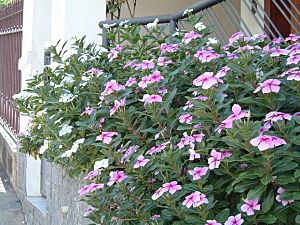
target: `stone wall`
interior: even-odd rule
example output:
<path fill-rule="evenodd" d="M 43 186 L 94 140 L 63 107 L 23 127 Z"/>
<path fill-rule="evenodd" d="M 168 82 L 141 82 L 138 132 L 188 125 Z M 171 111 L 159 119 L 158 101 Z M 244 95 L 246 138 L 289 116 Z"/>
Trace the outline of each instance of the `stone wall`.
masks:
<path fill-rule="evenodd" d="M 16 149 L 17 144 L 3 128 L 0 123 L 0 162 L 6 169 L 9 175 L 11 183 L 16 193 L 22 204 L 26 220 L 28 225 L 88 225 L 91 221 L 83 217 L 84 209 L 86 208 L 86 204 L 80 201 L 78 191 L 83 185 L 82 181 L 69 178 L 64 170 L 57 165 L 48 161 L 42 161 L 43 165 L 43 173 L 44 179 L 39 179 L 44 182 L 43 185 L 44 190 L 43 194 L 47 196 L 27 196 L 27 192 L 26 177 L 30 176 L 30 174 L 26 174 L 26 170 L 28 161 L 28 156 L 22 153 L 17 152 Z"/>

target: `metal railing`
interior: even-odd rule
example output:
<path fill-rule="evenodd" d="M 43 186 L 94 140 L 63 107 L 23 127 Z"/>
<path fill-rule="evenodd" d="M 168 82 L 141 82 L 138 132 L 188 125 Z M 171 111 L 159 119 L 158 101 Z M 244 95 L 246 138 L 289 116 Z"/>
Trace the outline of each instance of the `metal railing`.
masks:
<path fill-rule="evenodd" d="M 281 16 L 292 29 L 294 33 L 299 33 L 300 21 L 300 11 L 297 5 L 291 0 L 266 0 L 263 6 L 259 0 L 199 0 L 198 2 L 173 14 L 160 15 L 156 16 L 151 16 L 101 21 L 98 26 L 102 29 L 103 38 L 102 41 L 104 46 L 108 45 L 106 24 L 113 28 L 118 26 L 122 21 L 127 20 L 129 24 L 136 24 L 145 25 L 152 22 L 157 18 L 159 20 L 158 24 L 169 24 L 171 33 L 173 33 L 177 27 L 180 27 L 182 18 L 183 19 L 187 16 L 183 14 L 186 9 L 192 9 L 193 14 L 197 13 L 201 16 L 204 23 L 212 27 L 213 31 L 212 36 L 216 36 L 221 42 L 226 43 L 229 37 L 235 32 L 242 31 L 247 35 L 252 35 L 255 33 L 264 33 L 268 34 L 269 38 L 281 37 L 285 36 L 284 31 L 279 29 L 278 25 L 273 20 L 272 13 L 265 8 L 267 4 L 272 4 L 273 8 L 271 10 L 276 10 L 275 17 Z"/>
<path fill-rule="evenodd" d="M 21 74 L 18 68 L 18 61 L 21 56 L 22 42 L 22 31 L 23 9 L 23 0 L 16 0 L 11 3 L 4 8 L 0 8 L 0 116 L 1 122 L 7 128 L 14 133 L 17 133 L 19 130 L 19 114 L 18 110 L 14 107 L 13 102 L 12 96 L 20 92 L 21 88 Z"/>

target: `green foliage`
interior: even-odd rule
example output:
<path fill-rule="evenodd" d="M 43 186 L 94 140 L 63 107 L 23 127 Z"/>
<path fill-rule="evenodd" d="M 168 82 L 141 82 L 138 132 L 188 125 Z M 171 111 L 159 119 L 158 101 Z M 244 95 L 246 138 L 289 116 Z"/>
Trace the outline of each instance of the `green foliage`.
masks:
<path fill-rule="evenodd" d="M 88 217 L 97 224 L 205 224 L 207 220 L 216 220 L 223 224 L 229 217 L 241 213 L 245 224 L 299 224 L 300 198 L 300 156 L 299 149 L 300 117 L 297 113 L 300 109 L 300 82 L 280 75 L 289 69 L 298 66 L 299 63 L 287 65 L 288 55 L 272 56 L 265 46 L 298 49 L 297 45 L 285 41 L 277 45 L 262 36 L 250 38 L 242 36 L 224 49 L 220 44 L 210 43 L 208 27 L 197 32 L 202 35 L 185 44 L 182 39 L 186 32 L 180 31 L 175 35 L 170 37 L 162 35 L 164 30 L 154 26 L 148 34 L 143 36 L 139 34 L 140 28 L 136 26 L 119 27 L 107 35 L 114 45 L 109 51 L 95 44 L 86 44 L 83 39 L 76 41 L 70 50 L 64 51 L 55 46 L 50 48 L 54 62 L 40 74 L 34 75 L 28 82 L 28 87 L 16 100 L 21 112 L 32 118 L 27 133 L 20 138 L 21 150 L 35 157 L 44 157 L 65 167 L 73 177 L 97 169 L 92 178 L 87 178 L 88 183 L 104 184 L 103 188 L 88 193 L 83 199 L 94 208 Z M 196 167 L 208 167 L 208 158 L 212 157 L 214 148 L 219 153 L 226 149 L 230 154 L 221 158 L 220 165 L 210 169 L 198 181 L 188 172 Z M 214 76 L 225 66 L 231 68 L 212 87 L 206 88 L 202 85 L 195 85 L 195 79 L 206 72 L 213 72 Z M 265 149 L 253 145 L 250 141 L 259 136 L 259 132 L 279 138 L 287 142 Z M 182 204 L 186 196 L 196 191 L 205 194 L 208 202 L 194 208 L 188 208 Z M 131 76 L 139 82 L 158 69 L 164 78 L 143 88 L 137 84 L 125 85 Z M 151 199 L 153 195 L 163 184 L 176 180 L 182 188 L 173 194 L 165 193 L 156 200 Z M 259 84 L 269 79 L 281 80 L 279 92 L 264 93 L 255 91 Z M 220 124 L 233 116 L 232 108 L 234 104 L 240 105 L 243 115 L 232 121 L 232 127 L 223 128 L 221 132 L 216 131 Z M 248 215 L 240 209 L 246 199 L 258 199 L 261 210 L 256 210 L 254 215 Z M 198 59 L 193 55 L 204 49 L 209 50 L 213 49 L 218 56 L 214 59 L 207 61 Z M 204 133 L 202 140 L 195 141 L 180 148 L 178 144 L 184 137 Z M 111 180 L 111 172 L 124 171 L 127 178 L 110 186 L 106 184 Z M 265 116 L 271 112 L 282 112 L 291 117 L 269 121 Z M 104 89 L 111 80 L 116 80 L 122 88 L 109 94 Z M 163 101 L 146 104 L 141 101 L 146 95 L 161 95 Z M 168 42 L 178 44 L 178 50 L 162 53 L 161 44 Z M 153 69 L 141 69 L 132 65 L 144 63 L 141 60 L 153 60 Z M 144 167 L 133 168 L 140 154 L 150 160 Z M 98 136 L 108 131 L 117 132 L 107 144 Z M 165 148 L 152 155 L 147 154 L 148 149 L 165 143 Z M 113 106 L 122 99 L 126 99 L 125 105 L 119 107 L 115 113 L 110 115 Z M 173 61 L 166 66 L 158 66 L 158 56 Z M 187 112 L 193 119 L 184 123 L 178 120 Z M 191 149 L 202 157 L 190 160 Z M 270 128 L 260 131 L 265 122 L 270 122 Z M 70 126 L 71 132 L 62 133 L 65 125 Z M 136 151 L 126 152 L 130 146 L 137 146 Z M 195 18 L 189 17 L 193 26 L 198 22 Z M 90 113 L 84 113 L 87 106 L 94 110 Z M 231 58 L 228 53 L 235 54 L 237 58 Z M 161 216 L 154 220 L 153 215 Z M 284 189 L 280 194 L 279 187 Z"/>

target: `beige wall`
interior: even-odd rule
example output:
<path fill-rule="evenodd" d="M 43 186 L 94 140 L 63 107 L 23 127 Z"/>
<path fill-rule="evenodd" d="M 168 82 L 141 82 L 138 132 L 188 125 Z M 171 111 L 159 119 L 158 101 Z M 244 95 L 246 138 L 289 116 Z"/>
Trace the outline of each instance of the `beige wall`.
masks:
<path fill-rule="evenodd" d="M 260 28 L 260 27 L 255 19 L 253 15 L 246 6 L 243 0 L 241 6 L 241 15 L 246 24 L 249 28 L 253 35 L 254 34 L 259 34 L 264 33 L 264 30 Z M 264 0 L 258 0 L 262 7 L 264 7 Z M 257 16 L 256 16 L 261 24 L 263 24 L 263 21 Z M 260 11 L 258 6 L 258 11 L 262 16 L 263 18 L 263 13 L 261 10 Z M 249 2 L 248 5 L 250 6 Z M 263 25 L 262 26 L 263 28 Z"/>

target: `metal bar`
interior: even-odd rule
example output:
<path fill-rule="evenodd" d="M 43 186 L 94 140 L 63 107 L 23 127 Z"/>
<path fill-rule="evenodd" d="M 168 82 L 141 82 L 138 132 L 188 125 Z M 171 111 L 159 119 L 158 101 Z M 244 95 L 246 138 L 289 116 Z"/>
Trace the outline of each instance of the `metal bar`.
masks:
<path fill-rule="evenodd" d="M 222 39 L 222 42 L 225 43 L 226 43 L 227 40 L 223 38 L 223 37 L 219 30 L 217 28 L 216 31 L 214 26 L 212 26 L 215 33 L 218 37 L 218 39 Z M 211 22 L 211 18 L 209 19 L 207 14 L 205 13 L 204 12 L 204 16 L 210 24 L 213 24 L 214 23 L 213 20 Z"/>
<path fill-rule="evenodd" d="M 170 20 L 170 34 L 174 34 L 172 33 L 176 32 L 177 24 L 176 26 L 176 21 L 174 20 Z"/>
<path fill-rule="evenodd" d="M 261 15 L 258 9 L 256 12 L 256 13 L 263 23 L 267 28 L 273 37 L 277 37 L 276 36 L 272 30 L 267 23 L 264 23 L 265 20 L 264 19 Z M 255 19 L 257 23 L 264 32 L 264 28 L 258 20 L 257 18 L 252 11 L 248 5 L 248 2 L 247 4 L 245 0 L 244 0 L 245 4 L 247 7 L 247 8 L 252 15 Z M 253 7 L 254 5 L 254 4 L 251 0 L 250 3 Z"/>
<path fill-rule="evenodd" d="M 207 12 L 209 16 L 213 22 L 215 26 L 221 27 L 221 29 L 218 29 L 220 34 L 221 34 L 222 38 L 225 42 L 223 43 L 226 43 L 228 39 L 226 33 L 225 34 L 225 39 L 224 36 L 224 29 L 220 25 L 212 15 L 212 14 L 208 9 Z"/>
<path fill-rule="evenodd" d="M 298 19 L 290 9 L 284 1 L 280 0 L 280 3 L 281 1 L 282 5 L 284 5 L 284 6 L 288 12 L 289 14 L 290 12 L 291 17 L 293 17 L 295 21 L 296 21 L 298 25 L 300 25 L 300 21 Z"/>
<path fill-rule="evenodd" d="M 145 25 L 152 22 L 157 18 L 160 21 L 157 23 L 168 23 L 172 20 L 177 20 L 185 18 L 188 15 L 182 15 L 185 11 L 185 9 L 183 9 L 176 12 L 173 14 L 161 15 L 155 16 L 139 17 L 133 18 L 129 18 L 117 20 L 108 20 L 99 22 L 98 26 L 102 29 L 104 24 L 113 25 L 110 27 L 116 27 L 120 25 L 118 24 L 125 20 L 129 20 L 130 25 L 131 24 L 138 24 Z M 193 9 L 193 13 L 196 13 L 208 8 L 221 2 L 226 0 L 202 0 L 188 7 L 188 9 Z"/>
<path fill-rule="evenodd" d="M 221 29 L 220 30 L 225 34 L 226 40 L 228 39 L 230 35 L 228 35 L 228 34 L 223 27 L 219 19 L 216 15 L 214 11 L 213 12 L 212 8 L 209 8 L 208 11 L 211 11 L 212 14 L 215 19 L 219 25 L 219 26 Z"/>
<path fill-rule="evenodd" d="M 291 7 L 292 5 L 295 11 L 296 11 L 298 15 L 300 15 L 300 11 L 298 7 L 295 5 L 293 1 L 290 0 L 286 0 L 291 4 Z"/>
<path fill-rule="evenodd" d="M 228 5 L 232 10 L 233 7 L 233 10 L 237 16 L 240 20 L 242 24 L 242 28 L 243 26 L 246 30 L 246 31 L 242 30 L 246 33 L 247 31 L 247 36 L 248 35 L 252 36 L 252 33 L 247 25 L 239 13 L 234 5 L 231 1 L 231 0 L 227 1 L 225 1 L 225 4 L 230 3 L 230 6 Z"/>
<path fill-rule="evenodd" d="M 299 30 L 298 29 L 288 17 L 282 9 L 278 4 L 276 1 L 272 0 L 271 0 L 281 13 L 288 22 L 293 28 L 296 32 L 297 33 L 299 33 Z"/>
<path fill-rule="evenodd" d="M 264 18 L 268 19 L 268 20 L 272 27 L 276 32 L 279 36 L 279 37 L 283 38 L 283 36 L 280 32 L 277 27 L 266 12 L 262 6 L 259 1 L 256 1 L 257 5 L 260 11 L 261 10 L 263 12 L 264 16 Z"/>
<path fill-rule="evenodd" d="M 223 4 L 224 3 L 220 3 L 221 6 L 226 15 L 229 19 L 231 23 L 234 27 L 236 30 L 240 30 L 240 28 L 241 28 L 239 23 L 237 22 L 236 18 L 235 18 L 230 10 L 228 10 L 228 6 L 226 9 Z M 237 26 L 232 22 L 233 20 L 237 25 Z"/>
<path fill-rule="evenodd" d="M 264 31 L 264 27 L 262 26 L 260 22 L 254 14 L 253 14 L 251 9 L 248 4 L 246 0 L 243 0 L 244 3 L 247 8 L 252 15 L 255 20 L 260 28 L 261 28 L 262 31 Z"/>
<path fill-rule="evenodd" d="M 0 36 L 6 35 L 10 34 L 19 33 L 23 31 L 22 27 L 20 30 L 12 31 L 7 31 L 5 32 L 3 31 L 4 32 L 0 31 Z"/>

